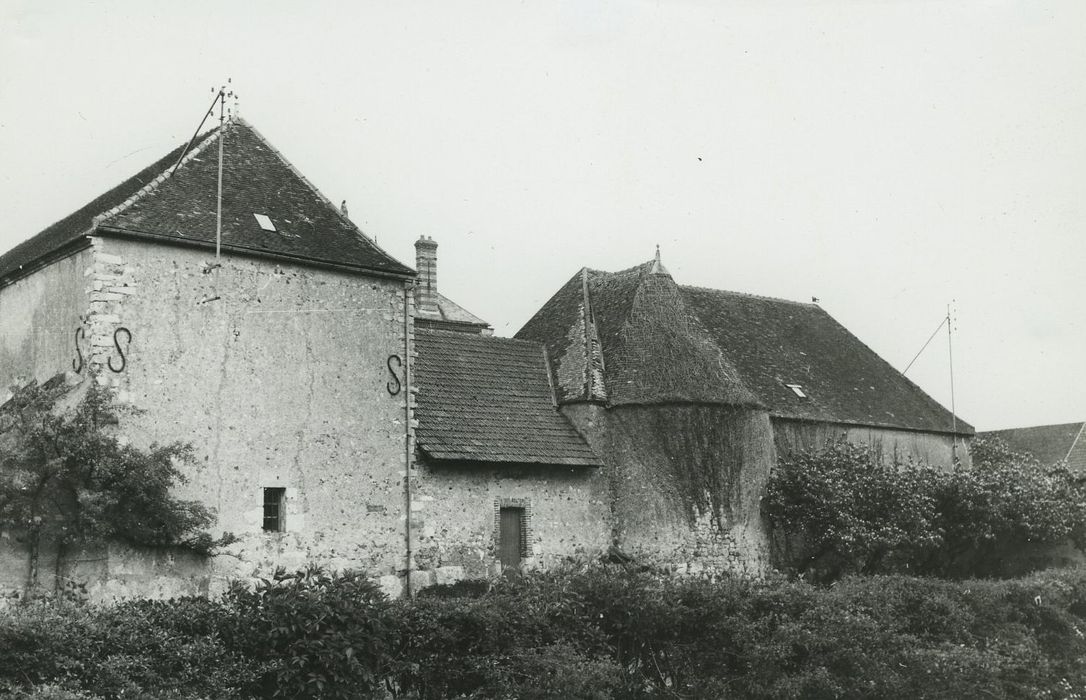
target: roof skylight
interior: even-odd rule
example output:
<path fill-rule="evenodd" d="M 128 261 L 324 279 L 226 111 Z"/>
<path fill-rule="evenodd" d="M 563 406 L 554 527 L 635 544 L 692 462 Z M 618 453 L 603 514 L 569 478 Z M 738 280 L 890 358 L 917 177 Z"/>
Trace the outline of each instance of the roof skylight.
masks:
<path fill-rule="evenodd" d="M 785 384 L 786 387 L 792 390 L 795 395 L 800 398 L 807 398 L 807 395 L 804 391 L 801 385 L 797 384 Z"/>
<path fill-rule="evenodd" d="M 270 218 L 264 214 L 254 213 L 254 216 L 262 229 L 266 231 L 275 232 L 276 228 Z"/>

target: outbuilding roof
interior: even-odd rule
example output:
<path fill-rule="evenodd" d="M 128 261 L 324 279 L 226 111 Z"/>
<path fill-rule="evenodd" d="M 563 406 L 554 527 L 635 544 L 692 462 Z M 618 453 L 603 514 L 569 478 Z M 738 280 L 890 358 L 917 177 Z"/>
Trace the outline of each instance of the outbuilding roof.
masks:
<path fill-rule="evenodd" d="M 174 172 L 173 167 L 184 150 L 182 145 L 94 200 L 0 257 L 0 282 L 17 278 L 64 250 L 84 242 L 90 234 L 127 236 L 164 243 L 214 248 L 216 238 L 216 195 L 218 180 L 218 141 L 224 133 L 222 247 L 224 252 L 328 266 L 340 269 L 406 277 L 414 272 L 385 253 L 303 177 L 247 122 L 238 120 L 199 136 Z"/>
<path fill-rule="evenodd" d="M 559 402 L 598 401 L 610 404 L 679 402 L 763 406 L 775 417 L 970 435 L 973 427 L 958 419 L 839 324 L 819 306 L 718 290 L 677 285 L 658 260 L 616 273 L 583 269 L 561 288 L 515 336 L 545 343 L 549 349 Z M 596 390 L 589 381 L 595 367 L 602 376 Z"/>
<path fill-rule="evenodd" d="M 1007 429 L 992 431 L 977 432 L 977 438 L 997 438 L 1003 440 L 1012 451 L 1033 455 L 1042 465 L 1050 465 L 1062 460 L 1072 461 L 1072 450 L 1080 446 L 1077 464 L 1071 465 L 1080 469 L 1086 469 L 1086 460 L 1082 460 L 1086 452 L 1086 426 L 1084 422 L 1069 423 Z"/>
<path fill-rule="evenodd" d="M 415 328 L 415 343 L 418 357 L 413 374 L 417 391 L 417 443 L 421 451 L 431 459 L 485 463 L 597 466 L 601 463 L 583 439 L 556 407 L 551 391 L 543 345 L 538 343 L 449 331 Z"/>
<path fill-rule="evenodd" d="M 775 416 L 799 419 L 899 428 L 935 432 L 973 434 L 973 427 L 959 418 L 955 421 L 951 413 L 847 330 L 818 305 L 696 287 L 683 286 L 682 293 L 686 304 L 701 321 L 726 356 L 737 366 L 744 381 Z"/>

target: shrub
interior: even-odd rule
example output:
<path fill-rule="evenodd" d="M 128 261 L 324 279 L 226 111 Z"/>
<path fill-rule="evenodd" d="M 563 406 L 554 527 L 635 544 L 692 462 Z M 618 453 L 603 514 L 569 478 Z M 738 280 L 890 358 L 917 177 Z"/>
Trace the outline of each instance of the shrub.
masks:
<path fill-rule="evenodd" d="M 219 628 L 229 619 L 229 612 L 222 604 L 195 597 L 167 601 L 135 601 L 111 607 L 85 606 L 62 601 L 40 602 L 7 610 L 0 628 L 0 683 L 11 687 L 42 686 L 34 692 L 78 693 L 108 698 L 138 695 L 142 697 L 238 697 L 260 668 L 223 647 Z"/>
<path fill-rule="evenodd" d="M 228 647 L 260 665 L 261 671 L 246 691 L 260 697 L 297 697 L 356 698 L 375 691 L 382 685 L 391 661 L 388 650 L 392 629 L 387 599 L 376 584 L 359 572 L 328 573 L 315 566 L 295 573 L 277 571 L 273 578 L 262 580 L 253 590 L 235 585 L 224 597 L 224 603 L 232 611 L 231 624 L 226 635 Z"/>
<path fill-rule="evenodd" d="M 775 577 L 764 581 L 698 578 L 675 579 L 614 566 L 594 566 L 501 580 L 480 596 L 410 598 L 389 603 L 359 575 L 312 571 L 279 575 L 251 590 L 235 588 L 219 602 L 196 599 L 128 603 L 105 609 L 59 602 L 16 607 L 0 614 L 0 694 L 36 699 L 339 697 L 369 698 L 674 698 L 735 697 L 778 700 L 794 698 L 1074 698 L 1086 692 L 1086 568 L 1049 571 L 1018 579 L 953 581 L 903 576 L 848 576 L 828 587 Z"/>
<path fill-rule="evenodd" d="M 1086 546 L 1086 481 L 1058 465 L 1046 469 L 1020 455 L 981 442 L 974 467 L 958 466 L 948 472 L 913 464 L 883 464 L 870 448 L 837 442 L 817 451 L 783 457 L 771 475 L 763 502 L 763 511 L 774 532 L 776 560 L 782 569 L 829 582 L 849 573 L 906 573 L 954 577 L 1019 575 L 1046 564 L 1047 548 L 1067 542 Z"/>

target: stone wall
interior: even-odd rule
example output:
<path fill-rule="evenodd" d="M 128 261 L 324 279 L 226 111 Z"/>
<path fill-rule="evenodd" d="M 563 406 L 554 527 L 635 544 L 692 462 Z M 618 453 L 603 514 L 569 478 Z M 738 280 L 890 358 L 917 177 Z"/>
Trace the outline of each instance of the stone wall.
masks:
<path fill-rule="evenodd" d="M 862 426 L 801 421 L 773 417 L 773 425 L 777 451 L 781 454 L 819 449 L 832 440 L 844 440 L 851 443 L 869 445 L 888 463 L 912 461 L 945 468 L 953 464 L 953 454 L 965 465 L 971 464 L 968 441 L 959 436 L 954 441 L 950 434 L 931 433 Z M 956 449 L 952 450 L 952 443 L 956 443 Z"/>
<path fill-rule="evenodd" d="M 240 538 L 216 564 L 221 575 L 267 574 L 277 566 L 295 568 L 306 563 L 359 568 L 384 577 L 402 570 L 406 391 L 390 394 L 389 356 L 404 357 L 404 283 L 242 258 L 223 257 L 220 269 L 207 269 L 213 259 L 205 253 L 109 238 L 96 242 L 96 260 L 107 260 L 114 290 L 94 312 L 117 321 L 93 326 L 92 341 L 99 348 L 103 337 L 115 342 L 110 355 L 92 360 L 107 363 L 100 375 L 116 388 L 121 401 L 136 410 L 122 419 L 122 432 L 139 445 L 183 439 L 196 445 L 197 467 L 180 495 L 204 500 L 218 511 L 217 532 L 230 532 Z M 285 531 L 263 532 L 263 488 L 285 488 Z M 135 292 L 122 293 L 118 283 Z"/>
<path fill-rule="evenodd" d="M 420 459 L 413 491 L 412 524 L 414 533 L 415 587 L 421 587 L 433 583 L 451 583 L 462 578 L 486 578 L 502 571 L 497 558 L 496 508 L 510 505 L 524 507 L 528 513 L 528 556 L 523 563 L 525 568 L 547 567 L 567 559 L 599 555 L 608 549 L 611 534 L 606 477 L 599 468 L 587 467 L 508 465 L 485 466 L 462 464 L 437 465 Z"/>
<path fill-rule="evenodd" d="M 0 403 L 10 397 L 10 387 L 14 384 L 20 386 L 33 379 L 42 382 L 61 372 L 82 369 L 90 355 L 90 339 L 85 336 L 85 323 L 92 284 L 90 279 L 92 252 L 83 250 L 44 267 L 27 276 L 0 288 Z"/>
<path fill-rule="evenodd" d="M 199 251 L 110 237 L 94 239 L 92 248 L 0 291 L 4 310 L 18 306 L 24 320 L 4 325 L 5 376 L 48 375 L 72 368 L 74 329 L 83 328 L 86 363 L 74 380 L 92 377 L 114 389 L 121 409 L 120 437 L 140 447 L 178 441 L 193 443 L 197 462 L 185 468 L 189 480 L 176 495 L 204 502 L 218 512 L 213 534 L 231 532 L 238 538 L 206 570 L 213 591 L 229 578 L 268 574 L 278 566 L 294 568 L 310 563 L 367 570 L 395 594 L 405 565 L 404 518 L 407 420 L 402 370 L 389 356 L 406 357 L 404 314 L 414 309 L 401 280 L 383 279 L 237 257 L 223 257 L 218 269 L 211 254 Z M 263 488 L 285 488 L 284 532 L 263 531 Z M 151 559 L 126 559 L 136 570 Z"/>
<path fill-rule="evenodd" d="M 717 405 L 676 405 L 620 406 L 607 409 L 593 404 L 571 404 L 562 408 L 605 462 L 610 494 L 614 542 L 628 555 L 685 572 L 714 568 L 760 575 L 768 565 L 768 544 L 759 509 L 760 499 L 775 457 L 769 418 L 765 412 Z"/>

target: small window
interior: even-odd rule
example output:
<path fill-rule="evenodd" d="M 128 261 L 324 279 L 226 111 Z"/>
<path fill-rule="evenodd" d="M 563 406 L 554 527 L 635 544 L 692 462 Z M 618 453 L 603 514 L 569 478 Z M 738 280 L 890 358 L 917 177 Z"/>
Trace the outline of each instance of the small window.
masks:
<path fill-rule="evenodd" d="M 271 220 L 267 215 L 254 213 L 254 216 L 262 229 L 271 232 L 275 232 L 276 228 Z"/>
<path fill-rule="evenodd" d="M 285 488 L 264 488 L 263 517 L 263 530 L 270 532 L 280 532 L 284 531 L 284 514 Z"/>
<path fill-rule="evenodd" d="M 526 554 L 527 533 L 526 529 L 526 513 L 524 507 L 501 507 L 499 514 L 498 552 L 503 571 L 517 570 Z"/>
<path fill-rule="evenodd" d="M 785 386 L 790 389 L 797 397 L 802 398 L 807 398 L 807 395 L 804 391 L 801 385 L 795 384 L 786 384 Z"/>

